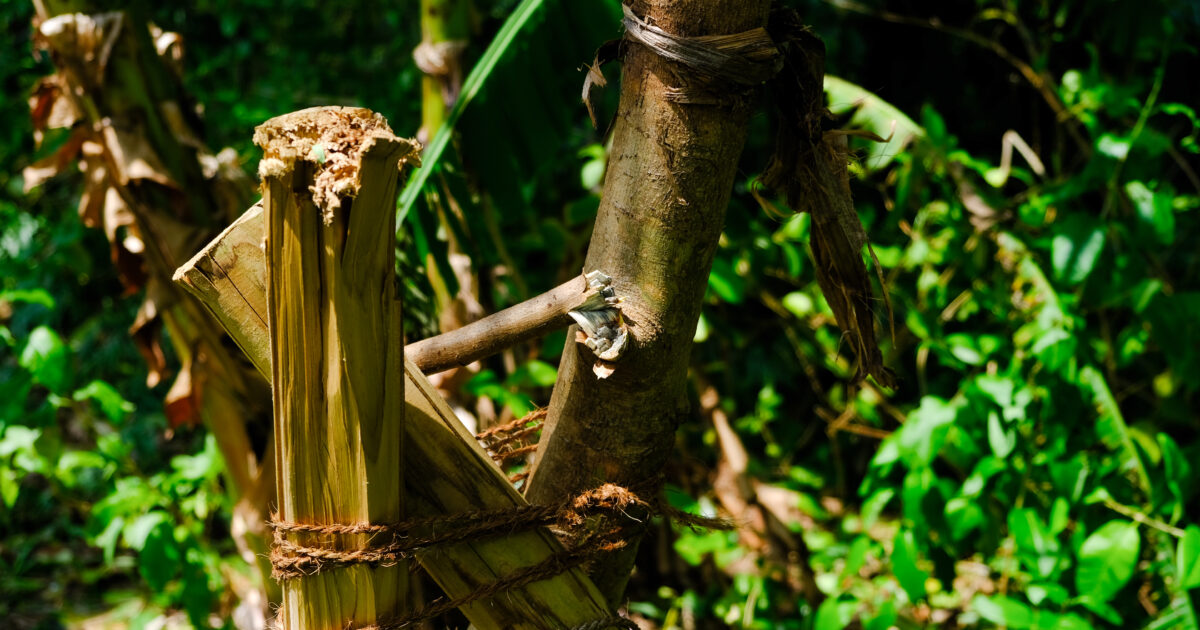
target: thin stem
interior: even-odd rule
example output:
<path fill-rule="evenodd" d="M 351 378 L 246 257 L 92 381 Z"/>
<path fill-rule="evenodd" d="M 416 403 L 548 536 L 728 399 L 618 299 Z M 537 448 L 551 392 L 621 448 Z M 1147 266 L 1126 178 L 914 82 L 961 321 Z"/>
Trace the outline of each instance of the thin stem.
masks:
<path fill-rule="evenodd" d="M 1136 522 L 1150 527 L 1171 535 L 1177 538 L 1183 538 L 1185 534 L 1184 530 L 1163 522 L 1135 509 L 1120 503 L 1111 498 L 1104 498 L 1104 505 L 1112 510 L 1129 518 Z"/>

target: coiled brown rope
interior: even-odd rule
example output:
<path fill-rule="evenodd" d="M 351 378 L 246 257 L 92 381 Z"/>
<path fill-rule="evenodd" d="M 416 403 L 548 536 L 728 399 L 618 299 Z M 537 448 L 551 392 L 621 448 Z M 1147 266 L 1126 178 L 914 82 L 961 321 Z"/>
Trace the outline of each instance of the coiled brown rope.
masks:
<path fill-rule="evenodd" d="M 626 545 L 625 538 L 630 530 L 643 525 L 647 516 L 659 515 L 693 527 L 732 529 L 730 521 L 685 514 L 658 501 L 649 503 L 627 488 L 606 484 L 575 497 L 557 506 L 521 506 L 415 519 L 389 524 L 310 524 L 271 520 L 275 543 L 270 554 L 274 578 L 280 581 L 299 578 L 350 565 L 391 566 L 426 549 L 546 526 L 552 527 L 569 544 L 568 548 L 537 563 L 517 570 L 457 598 L 435 602 L 409 614 L 357 630 L 398 630 L 476 601 L 558 575 Z M 339 549 L 328 543 L 330 536 L 369 535 L 368 541 L 359 548 Z M 306 545 L 290 540 L 288 535 L 321 534 L 326 542 L 321 546 Z M 608 624 L 596 626 L 585 624 L 584 628 L 620 627 L 619 618 L 589 622 Z"/>

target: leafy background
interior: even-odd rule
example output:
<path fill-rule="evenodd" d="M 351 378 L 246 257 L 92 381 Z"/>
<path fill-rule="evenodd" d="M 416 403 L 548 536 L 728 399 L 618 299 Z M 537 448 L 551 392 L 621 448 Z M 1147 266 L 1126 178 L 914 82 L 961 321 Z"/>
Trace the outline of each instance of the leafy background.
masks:
<path fill-rule="evenodd" d="M 1193 587 L 1200 586 L 1196 491 L 1200 297 L 1197 58 L 1200 6 L 1186 0 L 903 2 L 793 2 L 829 46 L 829 102 L 844 127 L 871 129 L 891 141 L 855 144 L 855 198 L 887 280 L 897 329 L 884 350 L 900 389 L 849 383 L 853 364 L 813 277 L 806 249 L 808 217 L 771 220 L 749 193 L 770 149 L 772 120 L 754 118 L 693 348 L 693 417 L 683 425 L 668 474 L 673 502 L 690 510 L 733 512 L 753 524 L 751 533 L 698 532 L 661 525 L 644 544 L 630 592 L 630 612 L 661 627 L 714 628 L 1197 628 Z M 37 158 L 23 96 L 50 65 L 28 52 L 31 5 L 0 2 L 0 23 L 11 45 L 0 61 L 3 83 L 0 185 L 0 619 L 15 628 L 230 626 L 239 586 L 256 578 L 232 550 L 220 456 L 202 428 L 168 430 L 161 403 L 164 386 L 147 389 L 143 364 L 126 336 L 137 300 L 123 295 L 101 234 L 84 229 L 74 212 L 80 178 L 62 177 L 26 194 L 20 171 Z M 469 256 L 485 311 L 509 306 L 578 272 L 598 202 L 607 149 L 577 101 L 581 66 L 602 41 L 620 35 L 616 2 L 477 2 L 469 58 L 495 61 L 461 118 L 441 163 L 412 198 L 399 251 L 413 336 L 434 333 L 444 301 L 458 291 L 451 250 Z M 187 87 L 204 109 L 210 146 L 231 146 L 252 166 L 251 128 L 272 115 L 318 104 L 355 104 L 381 111 L 402 132 L 420 126 L 420 78 L 409 53 L 420 39 L 415 6 L 256 1 L 154 7 L 153 20 L 184 35 Z M 508 418 L 547 402 L 563 334 L 487 362 L 460 392 L 482 417 L 480 400 Z M 530 18 L 510 46 L 484 50 L 515 9 Z M 1004 145 L 1015 136 L 1029 144 L 1040 165 L 1018 156 L 1003 170 Z M 600 111 L 614 112 L 616 89 L 607 89 Z"/>

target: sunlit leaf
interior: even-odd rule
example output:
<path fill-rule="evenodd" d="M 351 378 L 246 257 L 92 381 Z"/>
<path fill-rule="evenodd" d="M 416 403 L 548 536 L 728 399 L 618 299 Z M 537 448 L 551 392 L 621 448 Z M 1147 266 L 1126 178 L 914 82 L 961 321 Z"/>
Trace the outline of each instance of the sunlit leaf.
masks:
<path fill-rule="evenodd" d="M 1176 557 L 1176 569 L 1180 587 L 1184 589 L 1192 589 L 1200 586 L 1200 527 L 1191 524 L 1185 529 L 1185 534 L 1179 542 Z"/>
<path fill-rule="evenodd" d="M 1104 234 L 1101 228 L 1094 219 L 1080 214 L 1071 214 L 1055 225 L 1052 243 L 1052 261 L 1055 278 L 1069 285 L 1079 284 L 1091 273 L 1105 245 Z"/>
<path fill-rule="evenodd" d="M 1136 523 L 1123 520 L 1111 520 L 1087 537 L 1079 550 L 1075 581 L 1077 590 L 1081 596 L 1091 596 L 1097 600 L 1107 602 L 1132 578 L 1140 547 L 1140 539 Z"/>
<path fill-rule="evenodd" d="M 1027 605 L 1012 598 L 1000 595 L 987 596 L 983 595 L 976 595 L 971 604 L 972 608 L 983 618 L 998 625 L 1005 626 L 1013 630 L 1023 630 L 1032 627 L 1034 618 L 1032 609 Z"/>
<path fill-rule="evenodd" d="M 923 130 L 913 120 L 898 109 L 862 87 L 828 74 L 823 78 L 831 111 L 840 116 L 852 111 L 852 116 L 847 126 L 852 129 L 865 129 L 888 141 L 883 143 L 867 142 L 868 153 L 861 162 L 869 172 L 884 168 L 917 137 L 923 134 Z"/>
<path fill-rule="evenodd" d="M 929 577 L 929 573 L 922 570 L 917 566 L 919 554 L 914 534 L 910 529 L 902 528 L 897 534 L 893 542 L 893 550 L 891 558 L 893 572 L 900 584 L 912 602 L 918 602 L 926 596 L 926 581 Z"/>
<path fill-rule="evenodd" d="M 31 332 L 19 360 L 20 365 L 31 372 L 36 382 L 55 392 L 60 392 L 65 389 L 70 378 L 70 352 L 57 333 L 49 327 L 39 326 Z"/>

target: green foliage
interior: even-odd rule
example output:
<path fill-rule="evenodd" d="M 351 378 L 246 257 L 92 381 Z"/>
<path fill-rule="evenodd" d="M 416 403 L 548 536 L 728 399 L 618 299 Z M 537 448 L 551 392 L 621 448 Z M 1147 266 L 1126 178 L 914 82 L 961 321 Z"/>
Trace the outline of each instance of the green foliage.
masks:
<path fill-rule="evenodd" d="M 864 128 L 892 141 L 884 144 L 857 138 L 856 200 L 889 284 L 898 329 L 885 354 L 903 383 L 897 392 L 843 385 L 853 367 L 804 258 L 801 218 L 773 226 L 754 214 L 752 200 L 735 190 L 697 341 L 697 366 L 724 396 L 722 407 L 733 416 L 758 407 L 761 392 L 785 402 L 751 425 L 737 424 L 757 478 L 789 487 L 789 469 L 800 464 L 841 482 L 824 490 L 854 507 L 842 518 L 800 507 L 819 523 L 804 533 L 825 601 L 809 611 L 813 628 L 896 622 L 877 601 L 899 593 L 900 628 L 938 610 L 966 626 L 1025 628 L 1196 627 L 1192 597 L 1196 512 L 1189 453 L 1197 453 L 1195 333 L 1197 273 L 1195 239 L 1200 190 L 1193 171 L 1197 123 L 1190 109 L 1164 103 L 1181 97 L 1176 65 L 1195 64 L 1196 51 L 1184 44 L 1177 29 L 1196 29 L 1197 16 L 1176 3 L 1154 6 L 1185 16 L 1178 24 L 1138 21 L 1138 37 L 1156 52 L 1119 71 L 1103 62 L 1112 51 L 1094 43 L 1090 65 L 1071 67 L 1057 40 L 1039 40 L 1036 67 L 1054 78 L 1069 115 L 1051 126 L 1061 135 L 1034 144 L 1047 172 L 1014 163 L 1005 178 L 998 162 L 1000 137 L 1011 122 L 964 118 L 958 111 L 972 101 L 970 86 L 920 93 L 918 108 L 908 109 L 840 78 L 827 81 L 828 96 L 843 125 Z M 978 12 L 1021 28 L 1081 19 L 1109 21 L 1083 9 L 1063 8 L 1060 16 L 1042 14 L 1032 6 L 980 2 Z M 811 436 L 814 406 L 828 423 L 838 418 L 888 435 L 875 448 L 872 439 L 833 428 L 829 444 Z M 713 465 L 711 429 L 693 429 L 686 447 Z M 836 63 L 855 37 L 831 41 L 830 69 L 843 76 L 856 76 Z M 753 133 L 744 160 L 753 174 L 763 154 Z M 993 146 L 959 140 L 958 125 L 973 137 L 989 132 Z M 985 75 L 960 78 L 988 90 L 1004 89 Z M 1087 145 L 1079 147 L 1066 130 L 1076 119 Z M 1041 95 L 1030 90 L 1031 107 L 1045 106 Z M 884 395 L 896 406 L 888 411 L 877 405 Z M 861 568 L 847 580 L 843 565 Z M 768 575 L 776 563 L 758 560 Z"/>
<path fill-rule="evenodd" d="M 754 117 L 696 334 L 692 371 L 719 394 L 719 407 L 749 455 L 744 473 L 758 493 L 783 505 L 763 550 L 737 534 L 677 528 L 645 542 L 629 609 L 670 629 L 709 619 L 732 627 L 793 629 L 958 627 L 1194 629 L 1200 557 L 1195 471 L 1200 380 L 1200 255 L 1194 243 L 1200 218 L 1200 125 L 1192 83 L 1200 15 L 1189 2 L 1036 3 L 981 0 L 954 8 L 887 5 L 887 11 L 945 12 L 925 31 L 830 8 L 844 3 L 797 3 L 829 47 L 828 98 L 838 126 L 870 130 L 888 143 L 852 137 L 855 200 L 882 268 L 895 312 L 896 336 L 881 335 L 900 389 L 850 384 L 854 360 L 814 279 L 807 247 L 810 216 L 775 222 L 762 214 L 749 191 L 773 144 L 768 116 Z M 160 390 L 146 390 L 143 366 L 125 337 L 134 303 L 122 300 L 103 239 L 72 215 L 80 182 L 64 180 L 25 195 L 18 172 L 34 155 L 24 123 L 0 134 L 0 506 L 0 615 L 47 626 L 117 606 L 134 627 L 167 610 L 209 628 L 211 612 L 228 619 L 225 591 L 241 566 L 227 540 L 229 505 L 214 444 L 201 430 L 166 436 Z M 578 103 L 579 69 L 600 42 L 618 35 L 618 2 L 481 1 L 463 99 L 426 153 L 426 165 L 401 199 L 405 222 L 396 263 L 406 281 L 406 323 L 414 338 L 437 329 L 435 303 L 444 305 L 460 289 L 450 254 L 469 256 L 485 310 L 500 309 L 579 273 L 609 151 Z M 155 21 L 185 36 L 187 86 L 205 108 L 211 146 L 232 145 L 252 165 L 251 127 L 281 112 L 330 102 L 368 106 L 385 114 L 400 134 L 417 129 L 419 76 L 409 57 L 418 39 L 415 7 L 208 1 L 185 10 L 158 6 Z M 515 416 L 547 402 L 564 334 L 490 362 L 461 388 L 467 400 L 486 398 Z M 699 411 L 684 421 L 667 475 L 682 490 L 668 494 L 675 508 L 711 515 L 729 507 L 703 484 L 726 461 L 713 424 Z M 0 67 L 11 94 L 24 94 L 47 69 L 44 60 L 22 55 Z M 1018 156 L 1002 169 L 1002 139 L 1011 128 L 1032 146 L 1040 167 Z M 7 3 L 0 20 L 14 40 L 27 41 L 28 5 Z M 997 48 L 1029 63 L 1042 88 L 996 54 Z M 26 121 L 22 98 L 0 104 L 8 121 Z M 616 88 L 608 87 L 599 110 L 615 112 Z"/>

